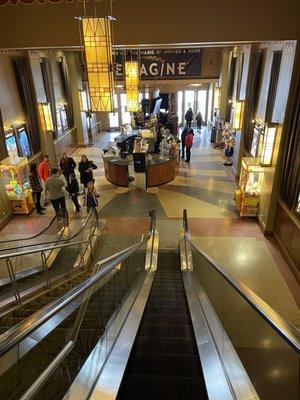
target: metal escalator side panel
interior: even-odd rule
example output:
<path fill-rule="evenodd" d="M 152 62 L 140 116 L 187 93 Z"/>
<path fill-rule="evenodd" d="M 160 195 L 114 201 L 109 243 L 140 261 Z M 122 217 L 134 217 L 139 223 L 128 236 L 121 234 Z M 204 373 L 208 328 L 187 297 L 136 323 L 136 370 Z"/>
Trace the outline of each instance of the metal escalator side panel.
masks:
<path fill-rule="evenodd" d="M 151 290 L 157 267 L 159 236 L 155 228 L 147 243 L 147 252 L 144 271 L 120 310 L 117 315 L 113 316 L 113 320 L 108 329 L 99 341 L 96 347 L 73 383 L 63 400 L 71 399 L 82 400 L 86 399 L 89 393 L 89 398 L 95 399 L 115 399 L 118 393 L 132 348 L 134 342 L 136 337 L 148 298 Z M 103 343 L 105 340 L 106 354 L 103 354 Z"/>

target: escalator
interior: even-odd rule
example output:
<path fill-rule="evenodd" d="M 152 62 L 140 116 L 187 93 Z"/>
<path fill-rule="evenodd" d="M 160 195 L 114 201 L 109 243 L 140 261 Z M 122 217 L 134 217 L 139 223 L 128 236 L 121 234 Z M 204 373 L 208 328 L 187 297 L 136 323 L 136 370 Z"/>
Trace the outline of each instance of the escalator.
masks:
<path fill-rule="evenodd" d="M 194 333 L 179 265 L 180 261 L 178 253 L 159 253 L 157 271 L 142 319 L 117 398 L 118 400 L 153 399 L 174 399 L 207 399 L 206 391 Z"/>
<path fill-rule="evenodd" d="M 19 305 L 30 297 L 36 296 L 36 292 L 46 288 L 50 290 L 53 286 L 57 286 L 61 280 L 67 279 L 71 282 L 72 275 L 78 273 L 77 268 L 85 269 L 83 263 L 83 258 L 88 248 L 92 247 L 92 241 L 95 236 L 95 231 L 98 227 L 98 217 L 94 212 L 90 212 L 77 231 L 68 237 L 62 237 L 65 226 L 60 232 L 55 241 L 50 241 L 36 244 L 27 244 L 19 248 L 11 248 L 4 251 L 0 252 L 0 259 L 3 277 L 0 280 L 0 316 L 15 303 Z M 78 276 L 76 276 L 75 283 L 78 284 Z M 53 294 L 49 293 L 50 299 Z"/>
<path fill-rule="evenodd" d="M 194 245 L 189 234 L 186 215 L 184 221 L 184 233 L 180 241 L 180 251 L 158 250 L 158 234 L 155 227 L 155 212 L 151 219 L 149 234 L 133 245 L 95 264 L 91 275 L 57 299 L 37 310 L 0 336 L 0 398 L 4 400 L 89 400 L 118 399 L 175 400 L 187 399 L 232 400 L 248 399 L 255 400 L 299 400 L 299 373 L 300 333 L 227 271 L 218 265 L 206 254 Z"/>

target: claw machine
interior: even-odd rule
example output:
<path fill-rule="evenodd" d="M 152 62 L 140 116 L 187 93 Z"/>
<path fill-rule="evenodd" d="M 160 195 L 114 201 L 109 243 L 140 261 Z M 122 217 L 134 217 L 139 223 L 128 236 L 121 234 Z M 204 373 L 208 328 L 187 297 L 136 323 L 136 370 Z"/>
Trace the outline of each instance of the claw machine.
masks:
<path fill-rule="evenodd" d="M 28 161 L 26 157 L 8 157 L 0 162 L 0 170 L 1 176 L 3 180 L 8 198 L 11 202 L 12 210 L 14 214 L 29 214 L 32 210 L 34 208 L 34 204 L 30 188 L 29 177 L 29 170 Z"/>
<path fill-rule="evenodd" d="M 262 189 L 262 185 L 264 168 L 260 164 L 260 158 L 244 157 L 242 160 L 242 162 L 239 185 L 235 192 L 235 202 L 240 215 L 240 216 L 245 217 L 257 217 L 259 209 L 260 197 Z"/>

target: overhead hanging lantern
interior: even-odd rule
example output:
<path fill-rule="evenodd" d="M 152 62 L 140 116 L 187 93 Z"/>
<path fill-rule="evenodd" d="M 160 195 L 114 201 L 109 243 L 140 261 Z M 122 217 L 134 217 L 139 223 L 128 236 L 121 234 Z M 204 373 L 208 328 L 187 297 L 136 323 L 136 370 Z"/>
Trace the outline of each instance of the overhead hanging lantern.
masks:
<path fill-rule="evenodd" d="M 53 123 L 51 110 L 50 103 L 40 103 L 39 106 L 41 119 L 42 125 L 43 130 L 47 132 L 52 131 L 54 131 L 54 128 Z"/>
<path fill-rule="evenodd" d="M 114 90 L 113 83 L 114 81 L 112 64 L 112 47 L 111 22 L 109 18 L 87 17 L 81 18 L 85 55 L 90 97 L 90 107 L 92 112 L 108 112 L 113 111 L 114 107 L 113 98 Z"/>
<path fill-rule="evenodd" d="M 134 112 L 138 111 L 139 107 L 139 66 L 138 62 L 134 61 L 125 61 L 125 79 L 127 99 L 127 111 L 130 112 Z"/>

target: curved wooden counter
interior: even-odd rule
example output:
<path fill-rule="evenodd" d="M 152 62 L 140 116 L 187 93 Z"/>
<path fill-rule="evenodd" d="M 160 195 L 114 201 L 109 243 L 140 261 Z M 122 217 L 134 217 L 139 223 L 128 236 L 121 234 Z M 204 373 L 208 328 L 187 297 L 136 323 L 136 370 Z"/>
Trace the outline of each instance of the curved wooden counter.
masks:
<path fill-rule="evenodd" d="M 108 157 L 103 157 L 104 167 L 106 179 L 111 183 L 117 186 L 119 186 L 128 187 L 129 183 L 129 175 L 128 166 L 129 162 L 125 160 L 122 160 L 116 157 L 112 156 Z"/>
<path fill-rule="evenodd" d="M 166 160 L 161 160 L 156 158 L 151 160 L 148 160 L 147 164 L 146 173 L 146 188 L 163 185 L 171 181 L 175 178 L 176 174 L 176 168 L 177 162 L 175 158 L 170 158 Z"/>

